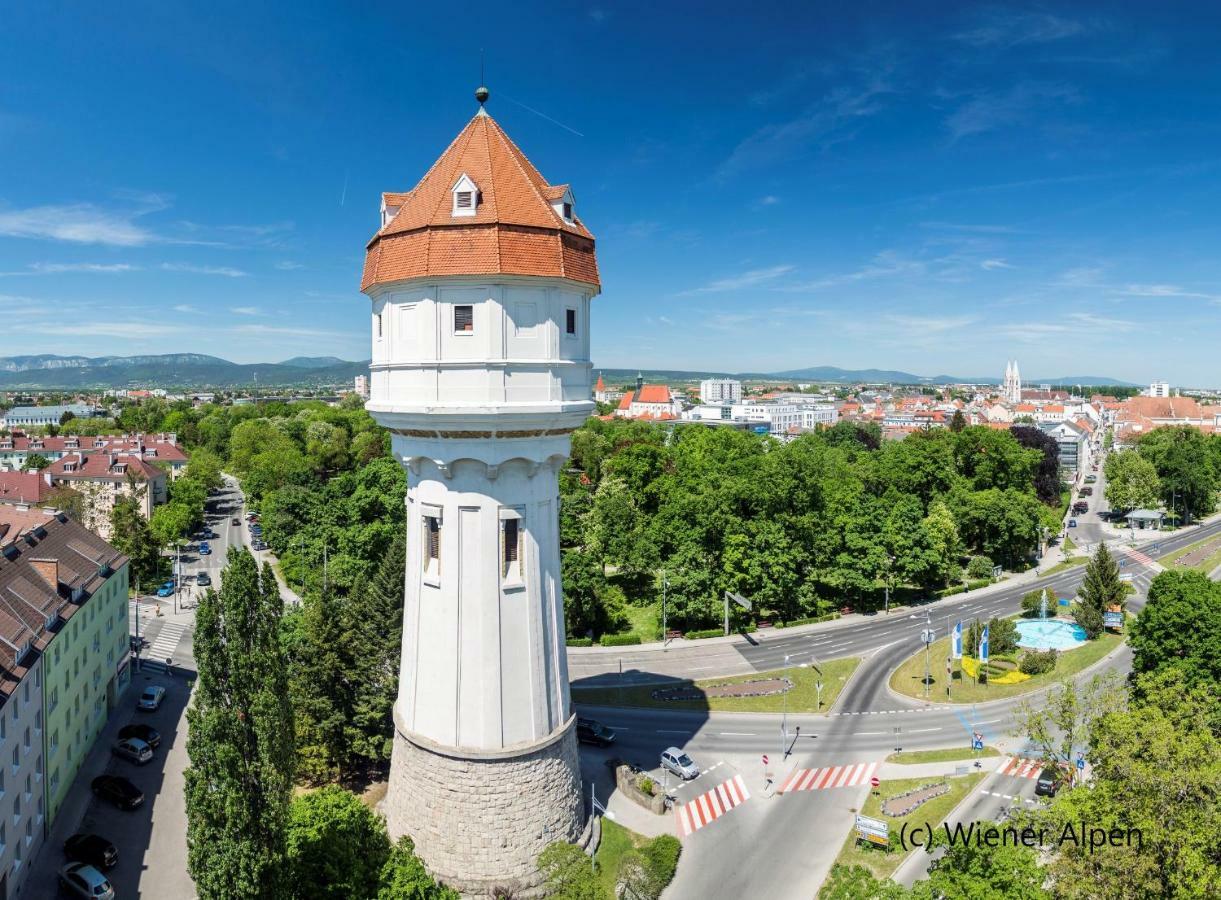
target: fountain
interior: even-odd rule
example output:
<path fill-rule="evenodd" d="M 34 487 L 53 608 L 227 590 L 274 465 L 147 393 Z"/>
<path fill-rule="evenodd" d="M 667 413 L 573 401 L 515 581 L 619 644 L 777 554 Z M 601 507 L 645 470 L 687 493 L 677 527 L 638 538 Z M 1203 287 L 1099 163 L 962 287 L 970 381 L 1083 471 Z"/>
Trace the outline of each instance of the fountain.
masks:
<path fill-rule="evenodd" d="M 1018 636 L 1018 646 L 1024 649 L 1046 650 L 1051 649 L 1062 651 L 1081 646 L 1086 642 L 1086 634 L 1083 628 L 1072 622 L 1048 618 L 1049 597 L 1046 587 L 1041 594 L 1038 620 L 1031 620 L 1017 623 Z"/>
<path fill-rule="evenodd" d="M 1040 620 L 1045 621 L 1047 617 L 1047 590 L 1045 587 L 1042 592 L 1040 604 Z"/>

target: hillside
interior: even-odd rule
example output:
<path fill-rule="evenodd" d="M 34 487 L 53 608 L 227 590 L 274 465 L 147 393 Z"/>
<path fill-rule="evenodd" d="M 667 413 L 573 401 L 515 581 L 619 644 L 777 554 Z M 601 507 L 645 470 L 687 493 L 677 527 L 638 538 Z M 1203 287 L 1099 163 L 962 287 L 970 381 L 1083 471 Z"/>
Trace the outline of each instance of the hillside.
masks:
<path fill-rule="evenodd" d="M 200 354 L 165 354 L 127 357 L 37 356 L 0 357 L 0 390 L 38 389 L 173 388 L 217 388 L 248 387 L 257 382 L 260 387 L 351 385 L 356 374 L 368 374 L 368 361 L 352 362 L 329 358 L 298 358 L 283 363 L 237 364 L 217 357 Z"/>

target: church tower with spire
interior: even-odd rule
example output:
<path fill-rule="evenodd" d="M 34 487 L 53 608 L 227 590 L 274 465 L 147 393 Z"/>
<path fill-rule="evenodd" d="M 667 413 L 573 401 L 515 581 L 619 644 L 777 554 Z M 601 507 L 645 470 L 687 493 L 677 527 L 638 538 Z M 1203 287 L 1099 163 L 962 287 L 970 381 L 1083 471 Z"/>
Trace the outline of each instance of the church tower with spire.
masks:
<path fill-rule="evenodd" d="M 525 897 L 538 889 L 537 855 L 552 841 L 587 842 L 590 822 L 583 800 L 567 668 L 558 525 L 558 474 L 570 452 L 570 435 L 592 412 L 589 342 L 590 302 L 601 291 L 592 235 L 583 223 L 570 186 L 549 184 L 483 107 L 488 91 L 478 89 L 479 110 L 411 191 L 383 194 L 380 227 L 368 244 L 361 289 L 371 300 L 372 353 L 369 413 L 392 434 L 393 452 L 407 470 L 407 553 L 402 651 L 389 786 L 384 808 L 392 837 L 409 834 L 430 872 L 467 895 L 487 895 L 502 885 Z"/>
<path fill-rule="evenodd" d="M 1002 395 L 1004 400 L 1009 403 L 1014 404 L 1021 402 L 1021 380 L 1017 360 L 1007 362 L 1005 375 L 1002 387 Z"/>

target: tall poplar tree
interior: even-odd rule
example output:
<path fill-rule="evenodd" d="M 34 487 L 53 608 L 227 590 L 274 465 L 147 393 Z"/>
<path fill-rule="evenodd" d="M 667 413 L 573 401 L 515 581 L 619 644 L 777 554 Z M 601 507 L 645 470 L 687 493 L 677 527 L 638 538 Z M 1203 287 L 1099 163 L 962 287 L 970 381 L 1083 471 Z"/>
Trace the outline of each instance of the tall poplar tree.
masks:
<path fill-rule="evenodd" d="M 1095 638 L 1102 630 L 1104 613 L 1113 607 L 1124 608 L 1126 604 L 1126 588 L 1120 578 L 1119 566 L 1104 543 L 1100 543 L 1087 565 L 1083 583 L 1078 595 L 1078 603 L 1074 609 L 1074 615 L 1079 625 L 1085 629 L 1090 639 Z"/>
<path fill-rule="evenodd" d="M 194 649 L 199 675 L 188 717 L 187 748 L 190 764 L 185 774 L 188 852 L 188 868 L 202 900 L 280 900 L 287 895 L 285 836 L 294 770 L 293 725 L 285 658 L 278 638 L 283 603 L 271 567 L 264 565 L 261 574 L 250 551 L 231 549 L 220 590 L 208 590 L 197 607 Z"/>

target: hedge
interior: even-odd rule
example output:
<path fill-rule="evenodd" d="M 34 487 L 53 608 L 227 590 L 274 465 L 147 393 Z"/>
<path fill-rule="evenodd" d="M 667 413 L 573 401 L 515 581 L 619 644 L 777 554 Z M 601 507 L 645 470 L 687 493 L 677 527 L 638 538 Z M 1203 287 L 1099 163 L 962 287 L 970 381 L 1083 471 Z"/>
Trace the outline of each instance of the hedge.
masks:
<path fill-rule="evenodd" d="M 589 647 L 593 645 L 592 639 L 588 638 L 568 638 L 566 644 L 569 647 Z"/>
<path fill-rule="evenodd" d="M 724 628 L 717 628 L 689 631 L 684 633 L 683 637 L 688 640 L 695 640 L 715 637 L 724 636 Z M 734 629 L 731 633 L 742 632 L 751 633 L 757 631 L 757 627 L 753 622 L 751 624 Z"/>
<path fill-rule="evenodd" d="M 651 840 L 642 846 L 640 851 L 645 861 L 651 883 L 658 894 L 673 880 L 681 850 L 681 844 L 677 838 L 671 835 L 661 835 Z"/>
<path fill-rule="evenodd" d="M 610 635 L 602 635 L 598 643 L 604 647 L 615 646 L 638 645 L 642 643 L 641 638 L 638 634 L 614 634 Z"/>
<path fill-rule="evenodd" d="M 780 628 L 785 628 L 803 625 L 820 623 L 835 620 L 841 618 L 840 612 L 832 612 L 820 616 L 800 618 L 787 622 L 777 622 L 775 627 Z"/>

